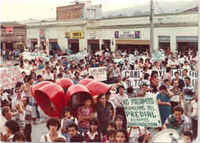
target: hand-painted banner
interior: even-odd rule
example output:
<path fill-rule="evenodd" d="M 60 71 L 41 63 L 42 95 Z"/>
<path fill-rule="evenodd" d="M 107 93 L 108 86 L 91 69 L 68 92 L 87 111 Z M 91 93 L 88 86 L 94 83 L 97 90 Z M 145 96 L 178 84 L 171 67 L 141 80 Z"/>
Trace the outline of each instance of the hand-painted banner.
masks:
<path fill-rule="evenodd" d="M 194 88 L 197 87 L 198 77 L 198 72 L 194 71 L 191 71 L 191 70 L 187 72 L 187 76 L 190 77 L 191 81 L 191 84 Z M 178 72 L 181 78 L 183 78 L 184 77 L 183 72 L 183 70 L 172 70 L 172 77 L 175 78 L 175 72 Z"/>
<path fill-rule="evenodd" d="M 130 98 L 126 99 L 123 101 L 123 105 L 125 110 L 126 116 L 128 122 L 128 126 L 137 126 L 150 127 L 154 128 L 161 127 L 161 122 L 160 115 L 156 98 L 155 99 L 156 95 L 155 97 L 151 97 L 135 98 Z"/>
<path fill-rule="evenodd" d="M 127 87 L 139 88 L 142 82 L 142 80 L 138 78 L 128 78 L 126 81 Z"/>
<path fill-rule="evenodd" d="M 127 79 L 127 83 L 128 87 L 131 86 L 134 88 L 138 88 L 141 82 L 140 80 L 144 77 L 143 76 L 144 71 L 140 70 L 124 70 L 123 72 L 122 70 L 122 75 L 123 79 L 125 76 Z M 192 71 L 188 71 L 188 78 L 189 76 L 191 80 L 191 84 L 194 88 L 195 87 L 197 86 L 198 76 L 198 72 Z M 178 71 L 179 73 L 181 78 L 183 78 L 183 70 L 172 70 L 172 78 L 175 78 L 175 72 Z M 157 71 L 158 73 L 158 78 L 160 78 L 161 79 L 166 72 L 165 70 L 159 70 Z M 150 75 L 153 70 L 150 70 L 149 73 Z"/>
<path fill-rule="evenodd" d="M 89 68 L 89 75 L 94 77 L 95 80 L 99 81 L 103 81 L 107 80 L 107 68 L 105 67 L 99 67 L 95 68 Z"/>
<path fill-rule="evenodd" d="M 144 71 L 142 70 L 126 70 L 122 71 L 122 75 L 123 79 L 124 77 L 129 78 L 143 78 L 143 75 Z M 165 70 L 159 70 L 158 73 L 158 77 L 162 77 L 165 73 Z M 152 74 L 150 73 L 154 70 L 150 70 L 149 73 Z"/>

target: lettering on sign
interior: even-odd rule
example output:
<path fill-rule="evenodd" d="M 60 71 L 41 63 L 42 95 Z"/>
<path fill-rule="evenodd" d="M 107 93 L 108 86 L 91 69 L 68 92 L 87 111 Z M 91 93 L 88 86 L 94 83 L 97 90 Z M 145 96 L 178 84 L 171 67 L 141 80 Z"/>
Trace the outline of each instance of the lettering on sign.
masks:
<path fill-rule="evenodd" d="M 127 31 L 123 32 L 115 31 L 115 35 L 114 33 L 116 39 L 140 39 L 140 31 Z"/>
<path fill-rule="evenodd" d="M 150 127 L 154 128 L 161 127 L 161 122 L 160 115 L 156 98 L 156 96 L 154 97 L 150 97 L 136 98 L 132 98 L 126 99 L 123 101 L 123 105 L 125 110 L 126 117 L 128 122 L 128 126 L 137 126 Z"/>
<path fill-rule="evenodd" d="M 106 81 L 107 79 L 107 72 L 106 67 L 99 67 L 95 68 L 89 68 L 89 75 L 93 76 L 95 80 L 100 81 Z"/>

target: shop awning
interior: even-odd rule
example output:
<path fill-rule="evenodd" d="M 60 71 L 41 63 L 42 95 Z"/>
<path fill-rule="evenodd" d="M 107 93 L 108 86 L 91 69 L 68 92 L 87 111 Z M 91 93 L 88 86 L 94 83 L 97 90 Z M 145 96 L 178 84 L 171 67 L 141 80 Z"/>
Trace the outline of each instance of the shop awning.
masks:
<path fill-rule="evenodd" d="M 57 39 L 49 39 L 49 42 L 57 42 Z"/>
<path fill-rule="evenodd" d="M 170 36 L 159 36 L 159 42 L 164 43 L 170 43 Z"/>
<path fill-rule="evenodd" d="M 31 42 L 35 42 L 39 41 L 35 38 L 36 39 L 31 39 L 30 38 Z"/>
<path fill-rule="evenodd" d="M 149 45 L 150 43 L 150 41 L 148 40 L 116 40 L 116 44 L 127 45 Z"/>
<path fill-rule="evenodd" d="M 68 43 L 70 44 L 75 43 L 79 43 L 79 39 L 68 39 Z"/>
<path fill-rule="evenodd" d="M 99 40 L 88 40 L 88 44 L 99 44 Z"/>
<path fill-rule="evenodd" d="M 177 42 L 198 42 L 198 36 L 177 36 L 176 39 Z"/>

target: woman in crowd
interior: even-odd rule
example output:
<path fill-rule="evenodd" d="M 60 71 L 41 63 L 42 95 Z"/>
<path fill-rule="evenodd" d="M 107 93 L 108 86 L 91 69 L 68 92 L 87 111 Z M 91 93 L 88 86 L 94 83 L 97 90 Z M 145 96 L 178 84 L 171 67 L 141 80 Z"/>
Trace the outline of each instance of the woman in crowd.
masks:
<path fill-rule="evenodd" d="M 104 136 L 106 133 L 106 129 L 108 125 L 109 122 L 113 120 L 114 110 L 112 105 L 109 101 L 108 103 L 108 99 L 105 94 L 100 94 L 98 97 L 96 107 L 97 115 L 97 119 L 99 124 L 100 130 L 103 134 Z"/>
<path fill-rule="evenodd" d="M 116 143 L 128 143 L 129 141 L 129 139 L 127 131 L 122 129 L 123 130 L 117 130 L 116 135 Z"/>
<path fill-rule="evenodd" d="M 152 71 L 150 81 L 150 87 L 152 88 L 152 92 L 155 93 L 158 91 L 159 82 L 158 79 L 158 72 L 156 71 Z"/>
<path fill-rule="evenodd" d="M 159 107 L 160 114 L 162 123 L 163 125 L 165 121 L 171 113 L 171 107 L 170 98 L 167 92 L 167 90 L 165 86 L 163 85 L 161 85 L 159 89 L 160 91 L 161 92 L 157 95 L 157 99 Z"/>
<path fill-rule="evenodd" d="M 46 125 L 49 131 L 47 134 L 42 136 L 40 141 L 43 142 L 53 142 L 56 138 L 60 137 L 64 138 L 59 132 L 60 127 L 60 123 L 58 119 L 52 118 L 51 118 L 47 121 Z"/>

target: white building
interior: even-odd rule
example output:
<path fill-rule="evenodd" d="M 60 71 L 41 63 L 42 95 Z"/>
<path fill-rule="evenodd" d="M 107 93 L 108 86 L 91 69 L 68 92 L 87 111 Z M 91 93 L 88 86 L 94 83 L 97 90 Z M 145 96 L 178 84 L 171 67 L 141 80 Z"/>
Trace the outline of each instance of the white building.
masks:
<path fill-rule="evenodd" d="M 63 21 L 55 21 L 57 20 L 35 22 L 27 24 L 27 40 L 31 42 L 33 46 L 34 45 L 41 42 L 43 36 L 48 40 L 51 46 L 59 45 L 60 48 L 64 51 L 70 49 L 75 52 L 86 50 L 98 50 L 105 47 L 110 47 L 113 51 L 117 49 L 126 49 L 124 48 L 132 49 L 136 49 L 140 50 L 149 49 L 150 45 L 150 24 L 148 15 L 127 16 L 125 17 L 121 16 L 117 17 L 110 17 L 104 18 L 97 14 L 100 17 L 91 19 L 87 18 L 77 19 L 71 19 Z M 154 33 L 154 48 L 157 49 L 162 48 L 166 48 L 170 47 L 171 51 L 174 52 L 178 49 L 180 50 L 184 50 L 189 48 L 193 49 L 197 49 L 198 37 L 198 13 L 196 8 L 188 10 L 184 10 L 178 13 L 158 14 L 154 17 L 154 22 L 155 26 Z M 100 13 L 100 10 L 96 10 Z"/>

